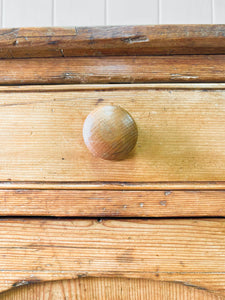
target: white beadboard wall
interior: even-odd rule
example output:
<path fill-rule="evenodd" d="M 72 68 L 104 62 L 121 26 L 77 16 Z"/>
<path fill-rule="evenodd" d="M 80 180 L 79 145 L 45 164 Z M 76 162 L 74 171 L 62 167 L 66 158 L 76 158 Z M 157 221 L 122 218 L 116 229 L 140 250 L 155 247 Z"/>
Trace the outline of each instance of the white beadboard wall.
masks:
<path fill-rule="evenodd" d="M 5 28 L 14 27 L 51 26 L 88 26 L 111 25 L 168 24 L 225 24 L 225 0 L 0 0 L 0 25 Z"/>

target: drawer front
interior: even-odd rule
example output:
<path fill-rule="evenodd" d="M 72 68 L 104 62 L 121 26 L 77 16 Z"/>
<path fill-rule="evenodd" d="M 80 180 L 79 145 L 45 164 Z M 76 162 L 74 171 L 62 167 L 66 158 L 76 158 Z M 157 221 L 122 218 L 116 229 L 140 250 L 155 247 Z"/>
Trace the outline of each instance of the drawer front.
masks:
<path fill-rule="evenodd" d="M 166 84 L 168 85 L 135 85 L 61 86 L 1 87 L 0 92 L 0 181 L 59 182 L 163 182 L 206 181 L 225 181 L 225 84 L 181 85 Z M 83 141 L 82 130 L 84 121 L 88 114 L 97 107 L 109 104 L 119 105 L 128 111 L 136 121 L 139 133 L 137 145 L 125 160 L 117 161 L 109 161 L 94 157 L 88 150 Z"/>
<path fill-rule="evenodd" d="M 87 220 L 67 219 L 62 220 L 56 219 L 12 219 L 0 220 L 0 263 L 1 267 L 0 278 L 0 292 L 11 288 L 36 282 L 87 277 L 120 277 L 149 279 L 158 281 L 176 283 L 195 287 L 201 290 L 212 291 L 221 295 L 225 296 L 225 258 L 224 254 L 225 248 L 224 231 L 225 223 L 223 219 L 197 220 L 156 220 L 114 220 L 105 220 L 99 221 L 92 219 Z"/>

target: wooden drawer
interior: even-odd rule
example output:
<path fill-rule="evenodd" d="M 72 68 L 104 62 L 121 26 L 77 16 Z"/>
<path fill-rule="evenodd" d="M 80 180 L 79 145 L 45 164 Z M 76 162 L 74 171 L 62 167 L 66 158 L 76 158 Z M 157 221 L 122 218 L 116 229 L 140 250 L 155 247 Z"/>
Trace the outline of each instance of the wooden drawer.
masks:
<path fill-rule="evenodd" d="M 2 205 L 2 215 L 91 216 L 99 217 L 108 216 L 138 217 L 155 216 L 224 216 L 224 195 L 225 163 L 225 123 L 224 119 L 225 105 L 225 84 L 133 84 L 129 85 L 74 85 L 1 87 L 0 92 L 0 138 L 1 167 L 0 180 L 0 195 L 6 199 Z M 136 147 L 126 159 L 118 161 L 103 160 L 92 155 L 85 146 L 82 134 L 83 123 L 87 115 L 97 107 L 110 104 L 119 105 L 129 111 L 137 123 L 139 135 Z"/>
<path fill-rule="evenodd" d="M 0 299 L 96 299 L 180 299 L 224 299 L 225 293 L 225 241 L 224 237 L 225 193 L 225 25 L 199 26 L 167 26 L 150 26 L 64 29 L 60 28 L 18 29 L 3 29 L 0 35 L 0 236 L 0 292 L 13 288 L 18 288 L 0 295 Z M 138 144 L 125 159 L 116 161 L 104 160 L 91 155 L 84 142 L 82 132 L 85 119 L 90 112 L 105 105 L 117 105 L 128 111 L 135 120 L 138 130 Z"/>
<path fill-rule="evenodd" d="M 117 182 L 126 184 L 130 183 L 179 182 L 194 182 L 225 181 L 225 122 L 224 118 L 225 108 L 225 84 L 170 84 L 164 85 L 160 84 L 120 85 L 58 86 L 0 87 L 0 155 L 2 163 L 0 177 L 1 181 L 59 182 L 89 183 L 104 182 L 109 185 Z M 84 121 L 88 114 L 97 107 L 110 104 L 122 106 L 131 114 L 137 123 L 139 135 L 137 146 L 126 159 L 118 161 L 110 161 L 97 158 L 90 154 L 83 141 L 82 129 Z"/>

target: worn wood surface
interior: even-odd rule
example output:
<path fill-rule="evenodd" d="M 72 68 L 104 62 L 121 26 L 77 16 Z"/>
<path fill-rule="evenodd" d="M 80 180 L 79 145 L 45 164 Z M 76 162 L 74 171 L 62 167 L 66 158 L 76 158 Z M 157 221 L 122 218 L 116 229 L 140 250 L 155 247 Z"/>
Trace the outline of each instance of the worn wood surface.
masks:
<path fill-rule="evenodd" d="M 115 26 L 103 27 L 57 28 L 23 28 L 1 29 L 0 34 L 0 58 L 19 58 L 42 57 L 63 57 L 76 56 L 135 55 L 163 55 L 186 54 L 225 54 L 225 40 L 224 35 L 225 29 L 225 25 L 158 25 L 156 26 Z"/>
<path fill-rule="evenodd" d="M 28 86 L 0 87 L 0 215 L 12 217 L 0 219 L 0 291 L 5 291 L 13 287 L 52 280 L 65 280 L 57 283 L 46 283 L 42 285 L 20 288 L 0 297 L 23 299 L 39 296 L 43 297 L 75 297 L 79 286 L 80 299 L 85 296 L 84 291 L 92 297 L 105 299 L 93 292 L 105 293 L 107 282 L 117 298 L 150 297 L 151 293 L 158 298 L 166 299 L 165 295 L 179 299 L 221 299 L 225 296 L 224 219 L 106 220 L 100 217 L 148 217 L 225 216 L 224 205 L 225 167 L 225 123 L 224 119 L 225 103 L 225 84 L 142 84 L 147 82 L 224 82 L 225 60 L 225 25 L 197 25 L 167 26 L 139 26 L 96 28 L 77 28 L 3 29 L 0 33 L 0 59 L 0 84 L 77 83 L 125 83 L 140 82 L 140 85 L 108 85 Z M 96 107 L 107 104 L 120 105 L 130 112 L 138 125 L 139 137 L 137 147 L 126 160 L 117 162 L 104 161 L 91 156 L 85 147 L 82 136 L 83 123 L 87 115 Z M 61 216 L 98 217 L 98 220 L 86 219 L 11 218 L 21 216 Z"/>
<path fill-rule="evenodd" d="M 149 85 L 97 85 L 83 86 L 79 85 L 57 86 L 2 87 L 0 91 L 0 150 L 1 164 L 0 181 L 79 182 L 144 182 L 225 181 L 225 121 L 224 117 L 225 105 L 225 95 L 224 84 L 206 85 Z M 99 106 L 108 104 L 119 105 L 128 111 L 137 123 L 139 135 L 137 145 L 126 160 L 118 161 L 106 161 L 95 157 L 87 150 L 83 140 L 82 133 L 84 120 L 91 111 Z"/>
<path fill-rule="evenodd" d="M 33 84 L 86 83 L 120 83 L 177 82 L 225 82 L 225 55 L 178 55 L 174 56 L 124 56 L 102 57 L 84 57 L 62 58 L 46 58 L 18 59 L 14 60 L 10 59 L 6 59 L 0 60 L 0 84 Z"/>
<path fill-rule="evenodd" d="M 135 181 L 137 182 L 111 181 L 90 181 L 86 182 L 76 181 L 37 181 L 0 181 L 0 190 L 6 190 L 10 189 L 15 190 L 19 190 L 23 189 L 28 190 L 34 189 L 35 190 L 47 190 L 45 189 L 54 190 L 120 190 L 124 191 L 128 190 L 133 191 L 149 190 L 150 191 L 155 190 L 159 191 L 176 190 L 186 190 L 190 191 L 192 190 L 196 191 L 205 190 L 217 191 L 225 190 L 225 181 L 193 181 L 179 182 L 173 181 L 151 182 L 143 182 Z"/>
<path fill-rule="evenodd" d="M 90 112 L 90 113 L 85 120 L 83 127 L 83 138 L 86 145 L 89 151 L 96 157 L 108 160 L 121 160 L 127 158 L 128 156 L 135 146 L 138 138 L 138 131 L 137 126 L 134 120 L 130 114 L 124 109 L 120 106 L 116 105 L 104 105 Z"/>
<path fill-rule="evenodd" d="M 15 288 L 0 295 L 0 300 L 79 300 L 139 300 L 141 299 L 160 300 L 224 300 L 224 297 L 207 291 L 190 286 L 172 282 L 163 282 L 144 279 L 110 278 L 80 278 L 78 279 L 57 281 L 33 284 Z"/>
<path fill-rule="evenodd" d="M 71 217 L 79 216 L 80 217 L 182 217 L 217 216 L 225 216 L 225 191 L 176 191 L 172 190 L 160 191 L 130 191 L 122 190 L 123 191 L 102 190 L 32 190 L 18 189 L 20 190 L 0 190 L 0 216 L 48 216 Z"/>
<path fill-rule="evenodd" d="M 201 289 L 217 292 L 221 295 L 225 295 L 225 258 L 224 253 L 225 249 L 224 228 L 224 219 L 193 220 L 189 219 L 151 220 L 102 220 L 98 221 L 91 219 L 82 220 L 66 219 L 0 219 L 0 263 L 1 267 L 0 276 L 0 292 L 10 288 L 30 283 L 50 280 L 71 279 L 79 277 L 112 277 L 145 278 L 163 281 L 178 282 L 188 285 L 193 285 Z"/>

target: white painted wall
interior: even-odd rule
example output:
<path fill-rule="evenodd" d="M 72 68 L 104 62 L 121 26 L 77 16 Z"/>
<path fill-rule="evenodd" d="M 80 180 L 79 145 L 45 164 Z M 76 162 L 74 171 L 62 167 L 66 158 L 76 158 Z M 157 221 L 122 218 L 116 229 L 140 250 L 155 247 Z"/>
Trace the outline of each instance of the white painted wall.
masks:
<path fill-rule="evenodd" d="M 0 0 L 0 27 L 54 26 L 87 26 L 110 25 L 153 24 L 225 24 L 225 0 Z"/>

